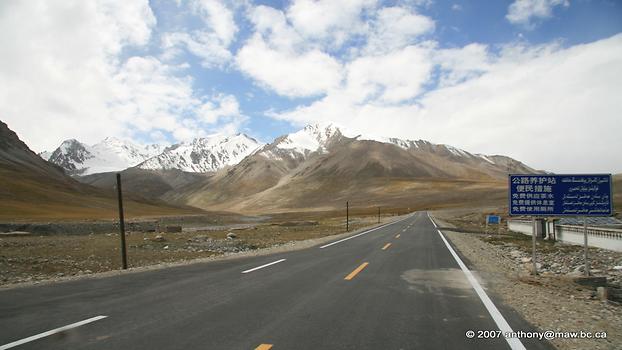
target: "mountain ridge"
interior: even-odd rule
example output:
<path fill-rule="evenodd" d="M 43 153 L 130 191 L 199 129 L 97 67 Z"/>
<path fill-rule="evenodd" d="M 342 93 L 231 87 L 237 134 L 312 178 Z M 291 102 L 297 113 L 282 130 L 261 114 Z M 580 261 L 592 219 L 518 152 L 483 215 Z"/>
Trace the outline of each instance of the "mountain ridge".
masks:
<path fill-rule="evenodd" d="M 107 138 L 92 146 L 86 145 L 74 139 L 65 140 L 54 152 L 40 152 L 40 156 L 61 167 L 71 175 L 81 176 L 123 170 L 135 167 L 147 170 L 177 170 L 200 173 L 216 172 L 226 167 L 235 166 L 247 157 L 256 154 L 261 154 L 267 158 L 276 161 L 283 161 L 286 168 L 292 170 L 312 154 L 326 154 L 333 144 L 345 138 L 358 141 L 370 141 L 393 145 L 413 153 L 431 152 L 446 156 L 460 162 L 484 162 L 494 165 L 504 164 L 508 167 L 521 162 L 506 156 L 473 153 L 445 144 L 435 144 L 425 140 L 414 140 L 389 137 L 373 137 L 352 133 L 333 123 L 316 123 L 307 125 L 298 131 L 277 137 L 272 143 L 262 144 L 253 138 L 241 133 L 230 136 L 216 134 L 209 137 L 200 138 L 167 146 L 163 145 L 139 145 L 129 141 Z"/>
<path fill-rule="evenodd" d="M 0 121 L 0 181 L 3 185 L 0 189 L 0 220 L 22 221 L 37 220 L 59 220 L 93 218 L 109 219 L 117 217 L 118 213 L 116 193 L 112 187 L 100 188 L 86 185 L 67 175 L 61 167 L 45 160 L 31 150 L 4 122 Z M 124 201 L 127 217 L 191 214 L 202 213 L 196 208 L 174 206 L 158 200 L 148 199 L 129 193 L 124 193 Z"/>
<path fill-rule="evenodd" d="M 474 154 L 448 145 L 436 144 L 423 140 L 406 140 L 394 138 L 372 138 L 343 131 L 333 123 L 311 125 L 292 133 L 278 137 L 273 142 L 263 145 L 251 142 L 234 157 L 230 151 L 219 154 L 209 147 L 228 142 L 241 135 L 168 147 L 162 154 L 173 153 L 169 158 L 159 156 L 122 171 L 125 189 L 149 198 L 211 210 L 247 212 L 332 209 L 339 207 L 343 201 L 349 200 L 378 205 L 399 205 L 404 202 L 433 203 L 437 198 L 455 202 L 466 203 L 488 197 L 502 204 L 508 173 L 534 173 L 539 172 L 519 161 L 506 156 Z M 210 168 L 209 162 L 200 167 L 176 168 L 165 163 L 178 164 L 173 156 L 177 154 L 191 160 L 193 152 L 201 161 L 210 161 L 209 157 L 219 155 L 223 166 Z M 77 177 L 80 181 L 102 188 L 110 188 L 114 183 L 114 171 Z M 241 144 L 234 140 L 233 145 Z"/>

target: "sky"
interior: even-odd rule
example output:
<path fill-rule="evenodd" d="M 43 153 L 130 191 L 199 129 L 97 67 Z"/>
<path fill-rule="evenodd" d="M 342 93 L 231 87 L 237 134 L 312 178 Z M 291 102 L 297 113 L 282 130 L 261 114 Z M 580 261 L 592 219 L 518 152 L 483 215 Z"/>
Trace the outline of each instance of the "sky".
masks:
<path fill-rule="evenodd" d="M 134 0 L 130 1 L 102 0 L 0 0 L 0 117 L 36 152 L 55 149 L 64 139 L 74 138 L 91 145 L 110 135 L 143 143 L 175 143 L 213 134 L 245 133 L 265 143 L 315 122 L 333 122 L 358 134 L 445 143 L 475 153 L 509 155 L 535 168 L 561 173 L 621 173 L 622 169 L 622 1 L 610 0 L 518 0 L 514 1 L 362 0 L 223 1 L 209 0 Z"/>

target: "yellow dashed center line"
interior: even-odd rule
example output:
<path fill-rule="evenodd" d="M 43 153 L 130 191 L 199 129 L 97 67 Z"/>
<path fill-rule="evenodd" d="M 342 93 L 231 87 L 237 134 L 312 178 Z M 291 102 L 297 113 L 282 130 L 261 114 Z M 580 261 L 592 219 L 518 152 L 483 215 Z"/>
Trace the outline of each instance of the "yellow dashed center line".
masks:
<path fill-rule="evenodd" d="M 257 350 L 268 350 L 272 348 L 274 346 L 271 344 L 260 344 L 259 346 L 254 349 Z"/>
<path fill-rule="evenodd" d="M 348 275 L 343 279 L 345 280 L 351 280 L 368 265 L 368 262 L 365 262 L 358 267 Z"/>
<path fill-rule="evenodd" d="M 391 243 L 388 243 L 381 249 L 384 250 L 388 249 L 391 245 Z"/>
<path fill-rule="evenodd" d="M 400 236 L 402 235 L 398 234 L 394 237 L 396 238 L 400 238 Z"/>

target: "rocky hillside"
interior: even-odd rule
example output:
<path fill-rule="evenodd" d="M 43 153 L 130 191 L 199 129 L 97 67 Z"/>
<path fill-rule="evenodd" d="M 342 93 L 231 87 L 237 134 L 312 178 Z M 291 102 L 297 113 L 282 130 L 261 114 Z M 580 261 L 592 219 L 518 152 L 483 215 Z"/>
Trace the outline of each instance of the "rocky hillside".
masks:
<path fill-rule="evenodd" d="M 62 168 L 44 160 L 28 148 L 6 124 L 0 121 L 0 190 L 0 220 L 5 221 L 81 219 L 106 218 L 114 218 L 118 216 L 117 208 L 116 193 L 113 188 L 102 189 L 80 183 L 65 173 Z M 125 197 L 125 205 L 127 217 L 159 215 L 177 215 L 201 212 L 198 209 L 172 206 L 159 201 L 147 200 L 127 193 Z"/>
<path fill-rule="evenodd" d="M 337 127 L 331 124 L 308 126 L 298 132 L 280 137 L 225 171 L 221 171 L 197 184 L 189 185 L 183 190 L 167 194 L 166 199 L 180 201 L 203 208 L 231 208 L 242 211 L 263 209 L 286 210 L 324 207 L 332 208 L 343 201 L 354 199 L 368 203 L 390 202 L 396 205 L 426 196 L 425 203 L 457 199 L 461 201 L 467 201 L 479 191 L 482 200 L 489 191 L 497 199 L 501 198 L 507 174 L 511 172 L 532 173 L 537 171 L 510 157 L 472 154 L 446 145 L 437 145 L 424 141 L 391 139 L 380 141 L 367 139 L 362 136 L 347 136 Z M 465 197 L 464 191 L 470 192 Z"/>

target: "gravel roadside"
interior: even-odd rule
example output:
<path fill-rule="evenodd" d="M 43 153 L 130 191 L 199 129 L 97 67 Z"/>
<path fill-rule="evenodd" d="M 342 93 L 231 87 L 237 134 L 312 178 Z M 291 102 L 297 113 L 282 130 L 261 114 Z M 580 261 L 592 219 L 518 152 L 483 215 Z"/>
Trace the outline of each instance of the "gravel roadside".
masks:
<path fill-rule="evenodd" d="M 460 252 L 472 264 L 472 268 L 486 281 L 486 288 L 506 304 L 519 312 L 524 318 L 542 331 L 565 331 L 607 332 L 607 339 L 567 339 L 557 338 L 550 341 L 557 349 L 622 349 L 622 308 L 618 303 L 599 300 L 592 289 L 578 285 L 569 278 L 551 273 L 534 277 L 529 274 L 525 267 L 526 256 L 516 256 L 515 249 L 509 249 L 505 246 L 486 242 L 487 235 L 443 230 L 444 234 Z M 448 223 L 435 219 L 441 227 L 452 227 Z"/>

